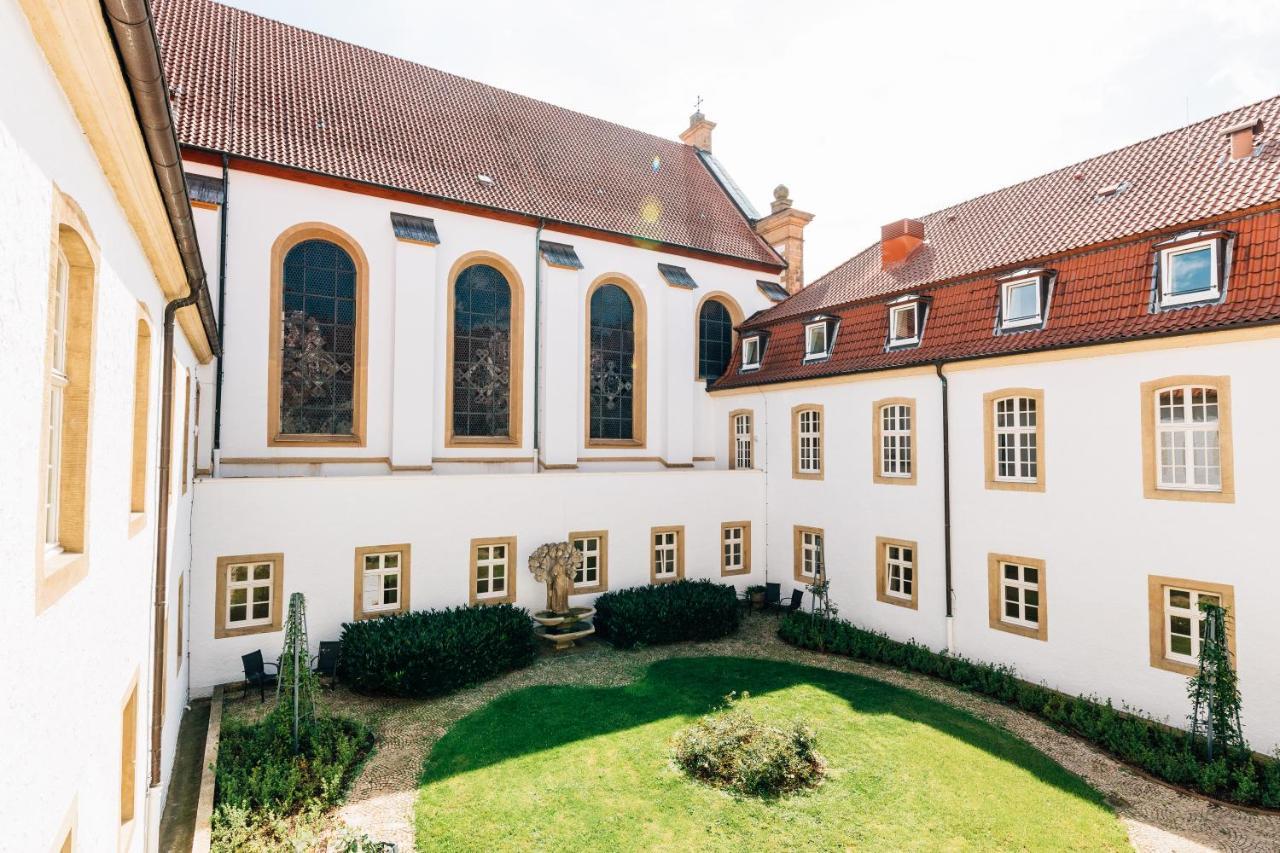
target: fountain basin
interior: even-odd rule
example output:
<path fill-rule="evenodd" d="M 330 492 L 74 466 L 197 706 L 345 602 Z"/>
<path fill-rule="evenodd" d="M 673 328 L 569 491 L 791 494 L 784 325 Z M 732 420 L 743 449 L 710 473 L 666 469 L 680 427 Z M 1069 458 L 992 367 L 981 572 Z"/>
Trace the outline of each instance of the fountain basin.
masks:
<path fill-rule="evenodd" d="M 595 633 L 595 626 L 590 622 L 579 619 L 571 623 L 563 625 L 552 625 L 540 624 L 534 627 L 534 633 L 543 639 L 555 643 L 555 650 L 562 651 L 574 646 L 576 640 L 581 639 Z"/>
<path fill-rule="evenodd" d="M 588 619 L 596 613 L 595 607 L 571 607 L 568 613 L 557 613 L 547 610 L 542 611 L 532 614 L 532 618 L 542 626 L 558 626 Z"/>

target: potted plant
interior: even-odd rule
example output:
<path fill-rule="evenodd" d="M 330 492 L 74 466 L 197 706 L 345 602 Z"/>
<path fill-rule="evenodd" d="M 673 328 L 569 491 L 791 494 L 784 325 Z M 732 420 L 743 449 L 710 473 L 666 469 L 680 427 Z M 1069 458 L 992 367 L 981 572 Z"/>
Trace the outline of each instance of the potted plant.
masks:
<path fill-rule="evenodd" d="M 751 585 L 746 588 L 744 595 L 750 599 L 752 610 L 760 610 L 763 608 L 766 588 L 764 585 Z"/>

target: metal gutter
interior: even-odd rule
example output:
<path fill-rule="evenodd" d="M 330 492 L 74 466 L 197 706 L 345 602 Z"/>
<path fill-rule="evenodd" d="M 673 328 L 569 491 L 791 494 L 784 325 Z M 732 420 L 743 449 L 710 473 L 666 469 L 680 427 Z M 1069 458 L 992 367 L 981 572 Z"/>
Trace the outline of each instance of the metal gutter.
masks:
<path fill-rule="evenodd" d="M 942 402 L 943 500 L 945 586 L 945 605 L 947 652 L 954 652 L 954 644 L 952 560 L 951 499 L 950 463 L 949 412 L 949 388 L 948 379 L 943 369 L 945 362 L 935 362 L 934 367 L 941 384 Z"/>
<path fill-rule="evenodd" d="M 541 366 L 541 294 L 542 244 L 543 222 L 540 220 L 535 235 L 534 247 L 535 277 L 534 335 L 533 429 L 533 455 L 533 473 L 539 473 L 542 466 L 540 451 L 540 421 L 539 417 Z M 518 430 L 518 425 L 510 425 Z"/>
<path fill-rule="evenodd" d="M 226 258 L 229 196 L 229 164 L 227 155 L 223 155 L 222 173 L 223 193 L 219 211 L 219 265 L 218 280 L 219 298 L 217 310 L 217 326 L 219 337 L 219 352 L 221 350 L 225 316 L 227 262 Z M 221 435 L 221 420 L 224 377 L 223 358 L 218 358 L 215 379 L 214 425 L 211 460 L 211 465 L 216 473 L 219 466 Z"/>

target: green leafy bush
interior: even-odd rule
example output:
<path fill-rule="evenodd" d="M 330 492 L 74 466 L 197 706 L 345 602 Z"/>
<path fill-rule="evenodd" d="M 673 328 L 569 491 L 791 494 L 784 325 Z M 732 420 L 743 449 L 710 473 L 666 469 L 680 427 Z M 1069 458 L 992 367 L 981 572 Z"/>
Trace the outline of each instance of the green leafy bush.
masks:
<path fill-rule="evenodd" d="M 490 606 L 418 611 L 343 625 L 338 673 L 340 680 L 358 692 L 420 698 L 445 694 L 530 664 L 538 652 L 530 618 L 526 610 L 507 604 Z"/>
<path fill-rule="evenodd" d="M 619 648 L 632 648 L 642 645 L 656 645 L 682 641 L 715 639 L 733 633 L 740 625 L 741 613 L 735 587 L 706 580 L 691 581 L 681 580 L 665 584 L 634 587 L 603 594 L 596 599 L 597 614 L 593 619 L 598 634 Z"/>
<path fill-rule="evenodd" d="M 933 651 L 914 642 L 901 643 L 877 632 L 861 629 L 844 620 L 824 620 L 805 612 L 785 614 L 779 625 L 779 638 L 799 647 L 834 653 L 930 675 L 1033 713 L 1062 729 L 1091 741 L 1123 760 L 1167 781 L 1239 803 L 1280 809 L 1280 758 L 1264 758 L 1241 748 L 1207 762 L 1200 744 L 1185 732 L 1154 721 L 1129 708 L 1118 709 L 1093 697 L 1071 697 L 1042 686 L 1020 680 L 1011 667 L 980 662 Z"/>
<path fill-rule="evenodd" d="M 732 693 L 727 699 L 725 708 L 702 717 L 693 725 L 678 732 L 673 739 L 673 756 L 676 764 L 692 777 L 708 784 L 753 796 L 774 797 L 816 785 L 825 773 L 826 761 L 816 750 L 816 736 L 811 728 L 797 720 L 785 728 L 761 722 L 748 710 L 739 706 Z"/>

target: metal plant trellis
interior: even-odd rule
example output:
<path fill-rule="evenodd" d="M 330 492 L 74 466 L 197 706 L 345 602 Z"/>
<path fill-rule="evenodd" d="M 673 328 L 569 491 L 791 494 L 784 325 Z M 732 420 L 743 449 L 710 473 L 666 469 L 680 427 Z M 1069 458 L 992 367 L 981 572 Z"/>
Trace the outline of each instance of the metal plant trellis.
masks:
<path fill-rule="evenodd" d="M 1191 743 L 1195 742 L 1197 734 L 1204 739 L 1207 759 L 1213 761 L 1215 742 L 1221 746 L 1223 752 L 1243 748 L 1244 742 L 1240 717 L 1240 697 L 1237 676 L 1232 664 L 1227 625 L 1227 610 L 1219 604 L 1206 602 L 1201 604 L 1203 635 L 1201 642 L 1197 673 L 1189 679 L 1188 692 L 1193 704 L 1191 719 Z"/>
<path fill-rule="evenodd" d="M 279 677 L 277 683 L 277 704 L 274 713 L 279 714 L 291 724 L 294 753 L 299 751 L 300 731 L 314 721 L 316 683 L 314 674 L 311 670 L 306 622 L 305 598 L 302 593 L 295 592 L 290 597 L 284 644 L 279 667 Z"/>

